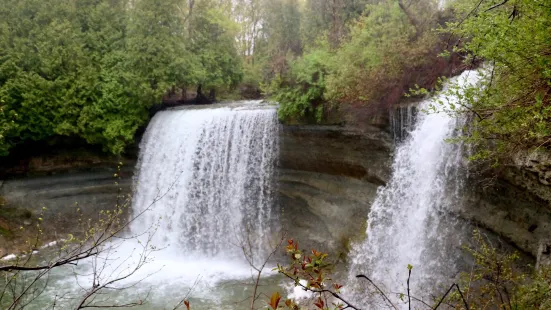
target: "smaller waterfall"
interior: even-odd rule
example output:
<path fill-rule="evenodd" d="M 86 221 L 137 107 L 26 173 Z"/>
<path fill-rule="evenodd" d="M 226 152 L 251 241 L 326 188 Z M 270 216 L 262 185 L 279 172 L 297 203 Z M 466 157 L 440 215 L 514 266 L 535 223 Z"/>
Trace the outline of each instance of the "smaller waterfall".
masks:
<path fill-rule="evenodd" d="M 440 284 L 447 286 L 456 274 L 455 259 L 461 244 L 460 235 L 456 233 L 458 225 L 450 214 L 459 204 L 462 186 L 460 167 L 463 157 L 461 146 L 444 141 L 456 135 L 456 129 L 464 124 L 464 119 L 450 117 L 444 113 L 422 113 L 438 100 L 452 104 L 458 98 L 441 96 L 426 100 L 419 104 L 419 112 L 415 126 L 406 134 L 401 131 L 406 125 L 411 126 L 411 113 L 407 107 L 402 107 L 397 110 L 395 129 L 405 139 L 397 148 L 393 164 L 393 174 L 388 184 L 380 190 L 369 214 L 367 233 L 367 239 L 353 248 L 350 280 L 358 290 L 353 293 L 359 304 L 370 304 L 372 309 L 380 309 L 380 298 L 370 299 L 364 293 L 369 284 L 356 282 L 355 276 L 359 274 L 367 275 L 388 294 L 394 297 L 400 292 L 405 293 L 408 274 L 407 266 L 412 264 L 413 270 L 411 282 L 412 292 L 419 297 L 425 297 L 438 290 Z M 450 82 L 461 85 L 474 84 L 480 79 L 476 71 L 467 71 Z"/>
<path fill-rule="evenodd" d="M 392 121 L 392 129 L 395 143 L 399 143 L 405 140 L 410 132 L 413 130 L 413 127 L 416 122 L 418 111 L 418 107 L 414 104 L 406 104 L 395 107 L 391 112 L 390 118 Z"/>

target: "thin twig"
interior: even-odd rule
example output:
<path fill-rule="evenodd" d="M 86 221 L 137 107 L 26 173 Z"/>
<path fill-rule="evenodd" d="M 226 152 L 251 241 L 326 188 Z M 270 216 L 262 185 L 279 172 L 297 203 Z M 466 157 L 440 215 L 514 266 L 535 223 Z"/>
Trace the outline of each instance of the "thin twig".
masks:
<path fill-rule="evenodd" d="M 407 282 L 407 288 L 408 302 L 409 310 L 411 310 L 411 305 L 410 288 L 410 284 L 411 272 L 412 272 L 411 268 L 408 268 L 409 270 Z"/>
<path fill-rule="evenodd" d="M 398 309 L 392 302 L 388 296 L 374 283 L 371 279 L 364 275 L 357 275 L 356 278 L 363 278 L 367 280 L 370 284 L 374 286 L 384 299 L 396 310 L 398 310 Z"/>

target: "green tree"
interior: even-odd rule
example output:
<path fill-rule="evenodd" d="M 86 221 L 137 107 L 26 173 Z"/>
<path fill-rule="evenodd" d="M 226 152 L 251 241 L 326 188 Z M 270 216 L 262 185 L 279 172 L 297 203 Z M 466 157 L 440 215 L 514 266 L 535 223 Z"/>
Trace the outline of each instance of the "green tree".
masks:
<path fill-rule="evenodd" d="M 57 136 L 79 137 L 89 143 L 103 146 L 104 150 L 116 154 L 122 153 L 127 145 L 133 143 L 136 130 L 148 120 L 150 107 L 161 102 L 162 96 L 173 87 L 195 86 L 201 84 L 213 88 L 228 88 L 238 83 L 242 77 L 241 62 L 238 57 L 234 40 L 236 33 L 235 26 L 218 2 L 209 0 L 191 0 L 187 3 L 177 0 L 85 0 L 81 1 L 63 0 L 42 1 L 32 0 L 5 0 L 0 10 L 0 131 L 0 155 L 7 155 L 12 147 L 33 140 L 47 140 Z"/>
<path fill-rule="evenodd" d="M 329 32 L 318 37 L 315 43 L 306 48 L 304 55 L 286 61 L 290 66 L 289 72 L 281 71 L 267 89 L 281 105 L 280 117 L 285 120 L 315 116 L 316 122 L 321 122 L 329 110 L 345 110 L 354 107 L 346 121 L 355 121 L 356 111 L 383 104 L 390 105 L 401 99 L 403 94 L 420 79 L 418 74 L 413 74 L 430 65 L 438 48 L 438 37 L 428 29 L 436 25 L 439 15 L 432 10 L 426 10 L 426 5 L 435 2 L 428 0 L 414 2 L 407 6 L 398 1 L 380 1 L 375 4 L 367 4 L 361 16 L 348 22 L 347 31 L 338 31 L 339 40 L 334 39 L 336 35 Z M 341 6 L 339 11 L 343 18 L 354 12 L 353 7 Z"/>
<path fill-rule="evenodd" d="M 462 38 L 457 45 L 457 50 L 469 54 L 465 62 L 469 65 L 482 61 L 486 63 L 483 83 L 466 88 L 461 101 L 451 112 L 470 112 L 477 124 L 467 129 L 464 140 L 476 146 L 474 159 L 490 159 L 495 163 L 508 159 L 521 149 L 530 149 L 547 148 L 551 145 L 551 95 L 551 31 L 551 7 L 548 1 L 541 0 L 481 1 L 462 0 L 456 2 L 455 7 L 458 16 L 457 21 L 447 24 L 447 31 L 453 35 Z"/>
<path fill-rule="evenodd" d="M 200 0 L 195 5 L 194 13 L 190 18 L 191 37 L 190 52 L 197 57 L 201 67 L 201 73 L 196 83 L 206 88 L 214 89 L 217 88 L 227 89 L 233 87 L 242 80 L 242 64 L 237 52 L 235 41 L 238 31 L 237 24 L 223 11 L 223 7 L 216 7 L 216 2 L 209 0 Z"/>
<path fill-rule="evenodd" d="M 328 65 L 332 60 L 333 55 L 326 51 L 319 49 L 305 54 L 304 57 L 299 58 L 290 62 L 290 68 L 288 72 L 283 75 L 280 75 L 272 81 L 271 87 L 273 90 L 275 100 L 281 104 L 278 113 L 280 119 L 288 121 L 295 119 L 299 121 L 304 119 L 316 122 L 321 122 L 323 118 L 323 108 L 325 100 L 326 85 L 326 81 L 328 73 Z"/>

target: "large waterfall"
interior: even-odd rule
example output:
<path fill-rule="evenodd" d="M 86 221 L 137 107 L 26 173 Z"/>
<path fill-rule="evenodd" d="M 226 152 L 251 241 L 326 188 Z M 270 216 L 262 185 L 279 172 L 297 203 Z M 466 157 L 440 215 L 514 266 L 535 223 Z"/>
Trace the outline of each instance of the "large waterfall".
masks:
<path fill-rule="evenodd" d="M 259 260 L 263 262 L 277 233 L 279 219 L 274 197 L 275 166 L 278 159 L 278 123 L 275 107 L 256 101 L 250 101 L 204 107 L 191 106 L 159 112 L 150 122 L 140 146 L 140 154 L 135 175 L 135 187 L 130 215 L 130 228 L 119 237 L 110 239 L 102 248 L 102 253 L 69 268 L 54 269 L 50 280 L 53 284 L 29 309 L 51 308 L 52 302 L 64 309 L 69 309 L 97 283 L 110 283 L 92 302 L 96 305 L 110 305 L 145 302 L 136 309 L 172 309 L 187 296 L 191 299 L 192 309 L 243 309 L 252 293 L 248 284 L 253 269 L 250 264 L 260 268 Z M 269 291 L 278 289 L 278 283 L 264 270 L 261 289 Z M 59 297 L 60 292 L 66 292 L 63 298 Z M 249 256 L 244 255 L 244 247 Z"/>
<path fill-rule="evenodd" d="M 416 124 L 403 142 L 397 146 L 393 164 L 393 174 L 388 184 L 380 190 L 368 216 L 367 239 L 353 249 L 350 281 L 354 282 L 356 299 L 360 304 L 369 303 L 373 309 L 384 308 L 379 297 L 370 298 L 366 292 L 369 284 L 355 280 L 355 276 L 359 274 L 367 275 L 391 297 L 407 292 L 408 264 L 413 266 L 411 281 L 412 293 L 418 297 L 426 297 L 439 289 L 441 285 L 450 285 L 457 269 L 455 265 L 461 242 L 461 226 L 451 215 L 458 206 L 462 190 L 461 164 L 465 155 L 460 145 L 447 142 L 446 139 L 452 138 L 464 122 L 461 118 L 450 117 L 445 113 L 426 113 L 432 104 L 450 108 L 458 98 L 452 94 L 447 96 L 445 91 L 439 97 L 428 99 L 419 104 L 419 113 Z M 467 71 L 450 82 L 459 86 L 476 83 L 480 76 L 474 71 Z M 397 305 L 401 303 L 398 298 L 394 298 Z"/>
<path fill-rule="evenodd" d="M 238 244 L 247 239 L 255 240 L 254 249 L 258 254 L 275 223 L 272 191 L 274 168 L 278 153 L 277 117 L 274 108 L 251 108 L 246 105 L 237 108 L 223 107 L 207 109 L 184 109 L 159 112 L 152 120 L 143 139 L 141 146 L 133 208 L 134 212 L 139 212 L 145 208 L 151 208 L 135 222 L 131 229 L 137 233 L 154 225 L 158 220 L 160 226 L 154 241 L 157 246 L 170 246 L 169 250 L 182 256 L 235 258 L 243 255 Z"/>

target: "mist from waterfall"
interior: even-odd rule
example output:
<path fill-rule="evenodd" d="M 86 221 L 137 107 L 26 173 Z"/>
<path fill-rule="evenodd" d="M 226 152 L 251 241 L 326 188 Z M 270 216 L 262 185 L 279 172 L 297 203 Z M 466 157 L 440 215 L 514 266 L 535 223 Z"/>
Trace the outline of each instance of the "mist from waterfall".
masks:
<path fill-rule="evenodd" d="M 354 245 L 351 255 L 351 264 L 349 281 L 354 289 L 351 293 L 359 304 L 369 304 L 373 310 L 385 307 L 380 296 L 372 299 L 366 291 L 371 286 L 363 280 L 357 280 L 355 275 L 362 274 L 366 275 L 392 297 L 397 305 L 406 305 L 397 298 L 398 293 L 407 293 L 408 264 L 413 266 L 411 281 L 412 293 L 418 297 L 425 297 L 452 283 L 457 272 L 456 263 L 460 251 L 462 234 L 458 233 L 462 228 L 451 214 L 458 207 L 463 187 L 461 166 L 465 155 L 461 145 L 447 142 L 446 139 L 454 137 L 465 122 L 463 118 L 452 117 L 444 113 L 426 113 L 432 104 L 439 105 L 438 101 L 448 105 L 458 101 L 455 96 L 447 96 L 444 91 L 440 96 L 419 102 L 416 124 L 396 150 L 392 166 L 393 172 L 390 180 L 386 186 L 380 189 L 368 215 L 367 237 L 363 243 Z M 449 82 L 459 85 L 475 84 L 480 77 L 476 71 L 467 71 Z"/>

